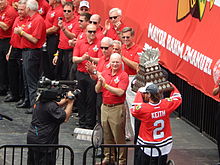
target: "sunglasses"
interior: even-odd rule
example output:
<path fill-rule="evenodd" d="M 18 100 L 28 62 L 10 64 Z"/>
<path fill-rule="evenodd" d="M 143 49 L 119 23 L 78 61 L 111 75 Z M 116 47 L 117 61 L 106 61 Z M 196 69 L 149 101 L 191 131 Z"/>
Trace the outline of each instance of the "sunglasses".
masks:
<path fill-rule="evenodd" d="M 88 9 L 86 8 L 82 8 L 79 10 L 84 11 L 88 11 Z"/>
<path fill-rule="evenodd" d="M 122 36 L 123 39 L 129 39 L 131 37 L 129 36 Z"/>
<path fill-rule="evenodd" d="M 97 31 L 88 30 L 88 33 L 92 34 L 91 33 L 95 34 L 96 32 Z"/>
<path fill-rule="evenodd" d="M 83 22 L 85 20 L 78 20 L 79 22 Z"/>
<path fill-rule="evenodd" d="M 103 50 L 104 48 L 104 50 L 108 50 L 109 47 L 99 47 Z"/>
<path fill-rule="evenodd" d="M 118 50 L 116 51 L 120 50 L 117 48 L 113 48 L 113 50 Z"/>
<path fill-rule="evenodd" d="M 90 21 L 89 22 L 90 24 L 94 24 L 94 25 L 98 24 L 98 22 Z"/>
<path fill-rule="evenodd" d="M 69 10 L 64 10 L 62 11 L 66 13 L 67 11 L 69 13 L 73 11 Z"/>
<path fill-rule="evenodd" d="M 113 16 L 108 18 L 112 20 L 113 19 L 115 19 L 119 16 Z"/>

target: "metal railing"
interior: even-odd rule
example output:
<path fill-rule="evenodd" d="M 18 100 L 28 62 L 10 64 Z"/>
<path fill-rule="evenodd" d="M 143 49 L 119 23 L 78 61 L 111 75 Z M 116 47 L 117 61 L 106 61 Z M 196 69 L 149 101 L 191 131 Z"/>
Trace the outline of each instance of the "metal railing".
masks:
<path fill-rule="evenodd" d="M 114 159 L 110 164 L 119 164 L 119 154 L 118 154 L 122 148 L 125 149 L 125 161 L 126 159 L 125 165 L 132 164 L 134 164 L 134 157 L 136 154 L 137 150 L 141 148 L 141 149 L 148 148 L 151 150 L 151 156 L 153 152 L 154 149 L 154 153 L 156 150 L 158 154 L 158 157 L 161 157 L 161 152 L 159 148 L 155 146 L 149 145 L 137 145 L 123 144 L 119 145 L 113 144 L 103 144 L 98 148 L 96 148 L 92 146 L 88 147 L 85 151 L 83 155 L 83 165 L 87 165 L 87 163 L 90 164 L 95 165 L 98 163 L 102 164 L 103 158 L 104 158 L 103 156 L 99 157 L 97 157 L 98 150 L 102 154 L 105 149 L 109 149 L 109 153 L 115 152 L 116 157 Z M 109 160 L 112 160 L 112 158 L 110 154 L 109 155 Z M 158 165 L 160 164 L 160 160 L 159 158 Z M 90 150 L 90 154 L 88 154 L 89 152 Z M 151 163 L 151 160 L 150 161 Z"/>
<path fill-rule="evenodd" d="M 43 157 L 44 157 L 44 163 L 50 165 L 46 162 L 48 162 L 50 158 L 48 153 L 55 152 L 55 161 L 56 165 L 63 165 L 67 164 L 70 165 L 74 165 L 74 153 L 72 149 L 68 146 L 64 145 L 54 145 L 50 144 L 50 145 L 29 144 L 27 145 L 6 145 L 0 146 L 0 165 L 26 165 L 28 160 L 28 152 L 30 152 L 30 150 L 34 151 L 34 155 L 31 155 L 37 159 L 33 160 L 37 163 L 35 164 L 40 164 L 41 159 L 38 158 Z M 43 155 L 41 154 L 39 157 L 39 153 L 45 153 Z M 1 155 L 3 156 L 1 159 Z"/>

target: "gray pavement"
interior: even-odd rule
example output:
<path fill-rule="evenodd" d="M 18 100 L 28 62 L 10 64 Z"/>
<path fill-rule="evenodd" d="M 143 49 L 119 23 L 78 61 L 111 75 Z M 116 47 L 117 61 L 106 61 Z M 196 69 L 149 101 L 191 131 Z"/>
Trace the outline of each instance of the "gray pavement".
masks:
<path fill-rule="evenodd" d="M 177 117 L 171 117 L 171 122 L 173 133 L 174 144 L 171 153 L 169 154 L 169 158 L 174 160 L 176 165 L 215 165 L 218 159 L 217 148 L 216 144 L 200 133 L 185 122 Z M 15 109 L 15 103 L 5 103 L 2 101 L 4 97 L 0 97 L 0 113 L 7 115 L 13 118 L 13 121 L 11 122 L 7 120 L 0 120 L 0 145 L 7 144 L 26 144 L 26 135 L 31 119 L 31 115 L 24 114 L 25 109 Z M 74 165 L 82 165 L 83 153 L 87 147 L 91 145 L 91 143 L 87 141 L 77 140 L 72 136 L 74 128 L 76 127 L 75 124 L 77 120 L 75 116 L 73 116 L 68 123 L 64 123 L 61 127 L 59 140 L 60 144 L 64 144 L 68 145 L 73 149 L 74 153 Z M 0 165 L 1 165 L 1 158 L 2 156 L 0 151 Z M 92 157 L 90 153 L 88 157 Z"/>

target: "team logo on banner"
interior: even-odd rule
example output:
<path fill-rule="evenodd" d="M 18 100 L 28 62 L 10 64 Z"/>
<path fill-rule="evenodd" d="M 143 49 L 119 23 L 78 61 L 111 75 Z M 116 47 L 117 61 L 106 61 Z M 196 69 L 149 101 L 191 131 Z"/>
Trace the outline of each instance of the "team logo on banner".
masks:
<path fill-rule="evenodd" d="M 182 20 L 190 14 L 194 17 L 199 19 L 202 20 L 205 10 L 207 2 L 207 0 L 178 0 L 177 18 L 177 21 L 181 21 Z M 209 6 L 210 10 L 211 10 L 215 1 L 216 0 L 210 0 L 210 4 Z"/>

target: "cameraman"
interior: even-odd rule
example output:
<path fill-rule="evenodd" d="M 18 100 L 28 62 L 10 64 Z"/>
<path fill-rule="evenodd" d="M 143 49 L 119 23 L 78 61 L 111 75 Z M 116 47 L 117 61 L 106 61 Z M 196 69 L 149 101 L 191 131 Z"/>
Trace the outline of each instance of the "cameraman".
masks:
<path fill-rule="evenodd" d="M 58 144 L 58 138 L 60 126 L 63 122 L 67 122 L 72 112 L 73 105 L 74 101 L 74 99 L 69 99 L 70 97 L 74 97 L 74 96 L 71 91 L 69 91 L 66 98 L 62 99 L 60 102 L 56 102 L 55 99 L 50 101 L 51 100 L 44 100 L 43 97 L 40 97 L 39 102 L 34 107 L 31 125 L 28 131 L 27 138 L 27 144 Z M 56 163 L 56 149 L 52 148 L 30 148 L 28 152 L 28 165 L 37 165 L 35 164 L 44 165 L 55 165 Z M 64 110 L 63 110 L 62 106 L 66 106 Z"/>

